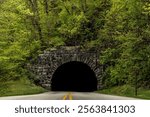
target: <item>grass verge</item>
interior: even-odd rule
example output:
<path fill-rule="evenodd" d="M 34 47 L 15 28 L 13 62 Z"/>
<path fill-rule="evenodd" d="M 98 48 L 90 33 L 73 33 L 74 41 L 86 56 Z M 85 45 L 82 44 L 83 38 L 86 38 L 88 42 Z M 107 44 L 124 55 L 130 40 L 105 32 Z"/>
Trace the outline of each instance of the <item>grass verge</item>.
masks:
<path fill-rule="evenodd" d="M 21 79 L 21 80 L 5 82 L 1 82 L 0 85 L 0 97 L 5 96 L 10 96 L 23 95 L 36 94 L 45 92 L 48 90 L 46 90 L 41 87 L 35 85 L 30 82 L 29 80 L 25 79 Z"/>
<path fill-rule="evenodd" d="M 150 90 L 141 88 L 139 88 L 137 93 L 138 93 L 136 97 L 135 95 L 135 91 L 134 87 L 132 87 L 128 85 L 124 85 L 122 86 L 118 86 L 107 89 L 105 89 L 97 91 L 99 93 L 107 94 L 114 95 L 122 96 L 131 97 L 145 99 L 150 99 Z"/>

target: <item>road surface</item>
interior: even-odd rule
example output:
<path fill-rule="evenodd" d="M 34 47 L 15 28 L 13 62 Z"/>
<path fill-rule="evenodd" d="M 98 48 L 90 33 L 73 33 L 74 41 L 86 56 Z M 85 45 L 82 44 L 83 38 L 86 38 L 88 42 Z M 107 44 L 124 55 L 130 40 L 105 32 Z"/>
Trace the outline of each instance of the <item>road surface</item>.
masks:
<path fill-rule="evenodd" d="M 45 93 L 33 95 L 29 95 L 17 96 L 1 97 L 0 96 L 0 100 L 136 100 L 136 98 L 123 97 L 119 96 L 108 95 L 102 94 L 91 92 L 47 92 Z"/>

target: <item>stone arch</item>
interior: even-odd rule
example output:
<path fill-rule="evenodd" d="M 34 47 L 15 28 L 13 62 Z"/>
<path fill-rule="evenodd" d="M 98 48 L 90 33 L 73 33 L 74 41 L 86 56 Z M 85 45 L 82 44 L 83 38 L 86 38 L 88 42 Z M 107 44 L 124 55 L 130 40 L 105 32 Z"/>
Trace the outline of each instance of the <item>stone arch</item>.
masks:
<path fill-rule="evenodd" d="M 38 56 L 36 60 L 32 60 L 30 67 L 30 69 L 36 76 L 34 80 L 35 82 L 35 84 L 37 84 L 47 89 L 51 90 L 51 82 L 52 76 L 57 69 L 57 68 L 63 64 L 73 61 L 82 62 L 86 64 L 90 67 L 92 71 L 94 71 L 97 78 L 97 89 L 100 89 L 102 86 L 102 77 L 101 79 L 102 72 L 102 68 L 98 61 L 98 56 L 96 52 L 93 52 L 85 50 L 81 50 L 80 48 L 76 47 L 60 47 L 62 48 L 47 50 L 43 52 L 43 53 Z"/>

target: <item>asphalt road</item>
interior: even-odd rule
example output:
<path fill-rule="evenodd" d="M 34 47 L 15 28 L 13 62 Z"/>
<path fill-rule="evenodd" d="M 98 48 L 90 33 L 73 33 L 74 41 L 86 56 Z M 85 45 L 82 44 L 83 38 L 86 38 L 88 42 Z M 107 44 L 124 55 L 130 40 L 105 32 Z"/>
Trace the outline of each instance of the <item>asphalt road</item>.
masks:
<path fill-rule="evenodd" d="M 47 92 L 45 93 L 33 95 L 29 95 L 17 96 L 1 97 L 0 96 L 0 100 L 138 100 L 135 98 L 124 97 L 118 96 L 108 95 L 91 92 Z"/>

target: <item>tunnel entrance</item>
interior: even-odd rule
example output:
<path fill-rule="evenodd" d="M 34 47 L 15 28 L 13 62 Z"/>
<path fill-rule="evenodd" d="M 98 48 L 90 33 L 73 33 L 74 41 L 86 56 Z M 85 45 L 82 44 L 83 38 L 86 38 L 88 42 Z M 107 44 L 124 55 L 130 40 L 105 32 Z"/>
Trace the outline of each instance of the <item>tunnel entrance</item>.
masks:
<path fill-rule="evenodd" d="M 85 92 L 89 92 L 97 90 L 97 79 L 95 74 L 93 70 L 86 64 L 82 62 L 72 61 L 73 62 L 68 62 L 64 64 L 63 64 L 57 68 L 52 77 L 51 83 L 51 87 L 52 91 L 70 91 Z"/>

